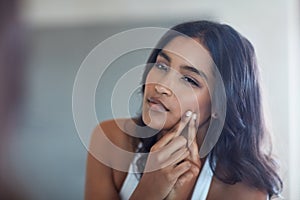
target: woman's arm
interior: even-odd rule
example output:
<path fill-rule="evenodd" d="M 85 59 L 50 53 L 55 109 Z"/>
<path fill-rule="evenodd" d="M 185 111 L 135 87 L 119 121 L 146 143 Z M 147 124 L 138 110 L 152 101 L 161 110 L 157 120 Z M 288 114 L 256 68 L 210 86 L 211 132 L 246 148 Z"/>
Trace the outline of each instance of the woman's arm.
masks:
<path fill-rule="evenodd" d="M 119 141 L 124 139 L 117 129 L 115 129 L 115 123 L 112 121 L 108 121 L 101 124 L 95 128 L 92 134 L 87 157 L 86 171 L 85 194 L 85 200 L 108 199 L 120 199 L 114 182 L 113 175 L 113 169 L 109 167 L 101 162 L 101 155 L 103 155 L 103 147 L 105 147 L 104 136 L 108 137 L 109 139 L 114 141 L 115 139 L 112 134 L 108 130 L 112 130 L 116 135 L 120 135 L 119 137 Z"/>
<path fill-rule="evenodd" d="M 187 146 L 187 139 L 180 135 L 182 131 L 191 119 L 191 115 L 185 117 L 170 131 L 166 134 L 155 144 L 151 147 L 151 153 L 148 157 L 146 165 L 146 172 L 142 177 L 137 187 L 132 196 L 132 199 L 145 199 L 145 197 L 160 199 L 164 199 L 170 192 L 176 183 L 178 179 L 190 169 L 192 165 L 190 161 L 186 159 L 190 156 L 190 152 Z M 85 199 L 90 200 L 102 198 L 103 199 L 119 199 L 119 197 L 113 175 L 114 170 L 100 162 L 102 160 L 94 158 L 94 155 L 103 155 L 109 158 L 116 158 L 116 156 L 106 155 L 112 152 L 102 147 L 106 144 L 101 144 L 104 135 L 117 146 L 129 151 L 133 150 L 127 135 L 122 133 L 116 124 L 114 122 L 101 124 L 101 128 L 96 128 L 92 136 L 88 157 L 87 164 Z M 152 171 L 151 169 L 155 168 L 159 170 Z"/>
<path fill-rule="evenodd" d="M 126 173 L 120 173 L 120 171 L 114 169 L 114 165 L 116 161 L 121 162 L 122 166 L 125 167 L 131 163 L 131 157 L 122 157 L 116 149 L 122 149 L 128 152 L 134 152 L 134 147 L 132 139 L 129 135 L 123 132 L 125 125 L 129 120 L 127 119 L 116 119 L 103 122 L 95 128 L 91 136 L 87 159 L 86 172 L 85 195 L 85 200 L 102 199 L 119 199 L 119 193 L 120 185 L 122 185 L 122 180 L 126 177 Z"/>
<path fill-rule="evenodd" d="M 88 154 L 87 161 L 86 174 L 85 195 L 85 200 L 89 200 L 110 199 L 119 199 L 119 196 L 114 184 L 113 179 L 112 173 L 112 169 L 104 165 L 95 158 L 89 152 Z"/>

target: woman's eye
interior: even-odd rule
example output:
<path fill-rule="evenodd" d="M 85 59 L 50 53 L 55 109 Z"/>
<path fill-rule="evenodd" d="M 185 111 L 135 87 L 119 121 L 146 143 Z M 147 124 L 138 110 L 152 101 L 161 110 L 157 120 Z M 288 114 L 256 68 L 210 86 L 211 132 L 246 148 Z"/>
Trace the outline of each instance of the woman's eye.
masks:
<path fill-rule="evenodd" d="M 168 70 L 168 66 L 162 63 L 155 63 L 155 67 L 161 70 L 167 71 Z"/>
<path fill-rule="evenodd" d="M 200 87 L 200 83 L 199 85 L 198 81 L 194 80 L 194 79 L 187 76 L 184 76 L 181 78 L 190 84 L 191 84 L 195 86 Z"/>

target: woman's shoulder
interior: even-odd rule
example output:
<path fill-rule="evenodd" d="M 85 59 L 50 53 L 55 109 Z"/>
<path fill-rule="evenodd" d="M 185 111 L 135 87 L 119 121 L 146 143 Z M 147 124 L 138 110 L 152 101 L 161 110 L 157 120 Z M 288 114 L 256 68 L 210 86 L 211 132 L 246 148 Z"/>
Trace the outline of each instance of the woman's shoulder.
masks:
<path fill-rule="evenodd" d="M 229 199 L 250 200 L 267 200 L 267 193 L 266 191 L 262 191 L 256 188 L 250 186 L 242 182 L 240 182 L 233 184 L 228 184 L 224 183 L 215 177 L 214 176 L 211 186 L 210 191 L 208 197 L 208 199 L 220 199 L 225 200 Z"/>
<path fill-rule="evenodd" d="M 114 144 L 121 148 L 125 150 L 132 151 L 133 144 L 134 144 L 136 139 L 132 136 L 135 130 L 135 126 L 136 126 L 133 119 L 129 118 L 121 118 L 117 119 L 112 119 L 103 121 L 96 126 L 93 132 L 92 139 L 95 138 L 99 137 L 99 135 L 106 136 L 106 138 Z"/>
<path fill-rule="evenodd" d="M 132 145 L 130 137 L 126 132 L 131 121 L 130 119 L 114 119 L 110 120 L 107 120 L 100 123 L 95 127 L 92 133 L 88 150 L 86 183 L 86 199 L 93 199 L 96 197 L 108 199 L 118 199 L 118 191 L 121 187 L 126 175 L 125 171 L 128 169 L 132 159 L 128 151 L 132 151 Z"/>

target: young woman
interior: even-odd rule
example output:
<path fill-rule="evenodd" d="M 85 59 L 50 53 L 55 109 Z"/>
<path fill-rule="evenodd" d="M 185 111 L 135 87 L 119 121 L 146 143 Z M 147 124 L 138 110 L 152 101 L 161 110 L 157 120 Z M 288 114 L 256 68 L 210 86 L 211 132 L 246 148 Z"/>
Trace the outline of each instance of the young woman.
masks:
<path fill-rule="evenodd" d="M 265 124 L 263 113 L 258 69 L 254 50 L 250 42 L 231 27 L 227 25 L 206 21 L 197 21 L 180 24 L 174 27 L 163 36 L 149 57 L 142 81 L 143 102 L 141 116 L 136 119 L 118 119 L 102 122 L 95 130 L 92 136 L 87 163 L 85 199 L 173 199 L 244 200 L 264 200 L 279 194 L 282 188 L 282 182 L 275 170 L 276 165 L 271 156 L 271 152 L 266 147 L 268 143 L 268 131 Z M 218 108 L 217 104 L 225 104 L 226 111 L 219 136 L 216 129 L 209 129 L 215 121 L 222 122 L 222 109 Z M 215 94 L 220 84 L 217 79 L 217 73 L 221 75 L 226 101 Z M 134 152 L 127 157 L 111 148 L 106 141 L 107 138 L 117 148 L 127 152 Z M 201 155 L 201 150 L 208 144 L 214 148 L 208 147 L 210 153 Z M 104 159 L 109 162 L 100 162 Z M 215 141 L 210 140 L 217 137 Z M 135 174 L 129 172 L 140 172 Z"/>

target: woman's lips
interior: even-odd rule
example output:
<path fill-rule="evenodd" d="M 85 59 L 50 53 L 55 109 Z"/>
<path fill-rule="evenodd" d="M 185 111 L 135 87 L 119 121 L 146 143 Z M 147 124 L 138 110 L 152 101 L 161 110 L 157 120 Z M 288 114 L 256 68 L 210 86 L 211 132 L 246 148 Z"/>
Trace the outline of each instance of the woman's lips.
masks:
<path fill-rule="evenodd" d="M 150 109 L 154 111 L 161 112 L 167 112 L 170 110 L 163 104 L 165 103 L 163 103 L 157 98 L 156 98 L 151 97 L 147 99 Z"/>

